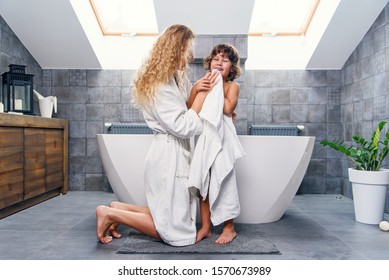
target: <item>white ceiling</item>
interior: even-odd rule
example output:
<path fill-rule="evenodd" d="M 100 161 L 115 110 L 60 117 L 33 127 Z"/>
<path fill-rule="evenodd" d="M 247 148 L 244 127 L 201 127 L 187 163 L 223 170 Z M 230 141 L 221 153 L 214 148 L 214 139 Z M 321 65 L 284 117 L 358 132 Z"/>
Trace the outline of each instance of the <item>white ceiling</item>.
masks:
<path fill-rule="evenodd" d="M 103 37 L 87 0 L 0 0 L 0 14 L 43 69 L 136 69 L 139 65 L 154 41 L 155 37 L 119 37 L 111 38 Z M 376 19 L 389 0 L 322 0 L 306 36 L 298 38 L 278 37 L 248 37 L 248 56 L 245 69 L 340 69 Z M 248 34 L 254 0 L 154 0 L 159 31 L 172 24 L 179 23 L 189 25 L 198 35 Z M 320 9 L 330 11 L 328 16 L 321 16 Z M 314 25 L 320 20 L 325 25 Z"/>

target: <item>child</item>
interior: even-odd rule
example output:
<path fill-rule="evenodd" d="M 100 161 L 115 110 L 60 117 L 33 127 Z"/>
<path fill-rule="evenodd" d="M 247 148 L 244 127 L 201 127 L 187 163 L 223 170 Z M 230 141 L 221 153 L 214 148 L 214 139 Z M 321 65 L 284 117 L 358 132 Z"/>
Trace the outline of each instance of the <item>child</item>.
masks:
<path fill-rule="evenodd" d="M 236 218 L 240 212 L 239 200 L 237 194 L 236 182 L 234 169 L 233 168 L 226 180 L 224 180 L 220 186 L 220 192 L 228 192 L 228 195 L 217 193 L 217 198 L 214 197 L 210 204 L 209 193 L 200 200 L 201 229 L 197 232 L 196 243 L 212 235 L 211 230 L 211 218 L 213 213 L 212 207 L 215 211 L 223 212 L 226 207 L 228 214 L 215 214 L 212 222 L 220 223 L 220 218 L 224 219 L 224 226 L 221 235 L 214 241 L 219 244 L 225 244 L 231 242 L 237 236 L 232 219 Z M 210 55 L 204 59 L 204 68 L 211 72 L 216 69 L 221 75 L 223 81 L 224 97 L 224 102 L 223 111 L 224 115 L 229 116 L 234 120 L 236 116 L 234 112 L 237 105 L 239 92 L 239 84 L 233 81 L 242 73 L 239 65 L 240 61 L 238 51 L 232 45 L 224 44 L 219 44 L 213 48 Z M 233 132 L 237 140 L 235 128 L 233 128 Z M 240 155 L 244 154 L 243 149 L 241 149 Z M 194 88 L 198 88 L 195 83 Z M 240 142 L 237 146 L 240 148 Z M 229 147 L 224 148 L 229 150 Z M 224 190 L 225 187 L 229 190 Z"/>

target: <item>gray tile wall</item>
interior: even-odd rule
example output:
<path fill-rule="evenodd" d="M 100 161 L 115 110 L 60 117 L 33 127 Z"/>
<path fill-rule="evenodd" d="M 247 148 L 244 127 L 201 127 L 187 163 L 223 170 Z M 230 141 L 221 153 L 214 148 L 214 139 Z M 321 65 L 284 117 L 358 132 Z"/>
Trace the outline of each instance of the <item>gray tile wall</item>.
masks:
<path fill-rule="evenodd" d="M 69 184 L 71 190 L 96 190 L 109 189 L 109 185 L 104 175 L 97 147 L 95 134 L 106 132 L 104 122 L 143 122 L 142 114 L 130 105 L 131 90 L 130 85 L 134 71 L 106 70 L 43 70 L 44 79 L 40 92 L 44 95 L 54 95 L 58 97 L 59 109 L 57 117 L 68 119 L 70 124 L 69 131 Z M 249 124 L 303 124 L 305 128 L 300 135 L 314 135 L 318 142 L 328 135 L 339 136 L 341 110 L 340 105 L 341 79 L 341 71 L 244 71 L 242 76 L 238 80 L 241 86 L 241 91 L 237 110 L 238 118 L 236 125 L 239 134 L 247 134 Z M 326 177 L 327 169 L 327 160 L 324 152 L 320 145 L 316 145 L 308 171 L 300 190 L 301 193 L 341 193 L 341 173 L 336 181 L 332 175 L 330 180 Z M 201 64 L 193 64 L 188 75 L 193 82 L 205 73 Z"/>
<path fill-rule="evenodd" d="M 350 165 L 348 161 L 335 152 L 321 146 L 319 142 L 324 139 L 343 138 L 350 142 L 352 135 L 359 133 L 367 137 L 380 119 L 389 119 L 388 75 L 389 65 L 389 30 L 389 8 L 386 7 L 346 63 L 342 70 L 307 71 L 303 70 L 245 70 L 242 64 L 243 74 L 238 80 L 241 86 L 241 91 L 237 111 L 238 115 L 237 130 L 239 134 L 246 134 L 250 124 L 303 124 L 305 128 L 300 135 L 316 136 L 316 143 L 310 164 L 299 193 L 340 193 L 352 197 L 350 185 L 347 179 L 347 169 Z M 34 82 L 37 89 L 44 95 L 56 95 L 59 103 L 57 117 L 68 119 L 70 124 L 69 143 L 69 186 L 71 190 L 111 190 L 104 175 L 97 147 L 95 133 L 105 133 L 104 122 L 143 122 L 142 114 L 130 105 L 132 71 L 108 70 L 42 70 L 1 17 L 0 18 L 0 73 L 7 72 L 10 63 L 27 65 L 27 72 L 35 75 Z M 237 46 L 244 62 L 247 56 L 247 38 L 243 36 L 216 36 L 199 36 L 196 46 L 196 63 L 191 65 L 189 76 L 193 82 L 204 74 L 200 59 L 209 53 L 213 45 L 226 41 Z"/>
<path fill-rule="evenodd" d="M 370 139 L 374 129 L 381 120 L 389 121 L 389 31 L 389 5 L 387 5 L 366 34 L 363 39 L 345 64 L 342 70 L 343 87 L 341 93 L 341 124 L 343 128 L 342 138 L 347 140 L 346 144 L 351 144 L 352 135 L 360 135 L 368 139 Z M 347 168 L 351 167 L 350 162 L 342 156 L 339 164 L 342 171 L 342 192 L 346 195 L 350 197 L 352 196 L 351 186 L 348 180 Z M 339 155 L 327 151 L 328 161 L 335 161 Z M 389 192 L 387 195 L 386 212 L 389 212 Z M 385 167 L 389 168 L 389 158 L 385 163 Z M 388 124 L 383 132 L 388 131 Z M 332 175 L 327 173 L 327 177 Z"/>
<path fill-rule="evenodd" d="M 131 90 L 130 85 L 134 71 L 102 70 L 43 70 L 44 82 L 41 88 L 42 95 L 53 95 L 58 97 L 58 112 L 55 117 L 69 119 L 69 189 L 74 190 L 110 190 L 109 184 L 103 174 L 103 170 L 97 146 L 96 133 L 107 133 L 104 122 L 144 122 L 141 113 L 130 105 Z"/>
<path fill-rule="evenodd" d="M 328 136 L 335 137 L 340 136 L 340 117 L 341 109 L 340 105 L 341 79 L 341 71 L 320 71 L 290 70 L 257 70 L 246 72 L 245 92 L 247 99 L 247 125 L 256 124 L 300 124 L 306 127 L 299 135 L 313 136 L 317 139 L 311 160 L 306 175 L 298 193 L 341 193 L 341 175 L 328 177 L 326 175 L 328 166 L 333 166 L 327 160 L 324 149 L 318 143 Z"/>
<path fill-rule="evenodd" d="M 0 15 L 0 74 L 10 71 L 8 65 L 13 64 L 28 66 L 26 68 L 26 74 L 30 74 L 34 75 L 33 80 L 35 86 L 41 85 L 42 81 L 42 69 L 31 54 L 28 51 L 11 29 Z M 38 103 L 34 104 L 34 108 L 37 108 L 37 104 Z M 0 97 L 2 92 L 0 87 Z"/>

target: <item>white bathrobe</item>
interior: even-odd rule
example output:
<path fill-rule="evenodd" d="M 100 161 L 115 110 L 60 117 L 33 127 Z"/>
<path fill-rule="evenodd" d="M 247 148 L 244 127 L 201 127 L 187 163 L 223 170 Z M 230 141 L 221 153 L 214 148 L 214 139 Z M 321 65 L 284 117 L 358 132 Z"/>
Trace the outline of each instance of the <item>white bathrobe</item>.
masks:
<path fill-rule="evenodd" d="M 217 225 L 228 220 L 236 218 L 240 213 L 240 207 L 234 168 L 235 162 L 237 159 L 245 155 L 245 153 L 237 135 L 235 127 L 232 121 L 232 117 L 223 114 L 224 100 L 224 95 L 223 82 L 220 72 L 217 78 L 217 83 L 207 97 L 199 114 L 203 123 L 203 131 L 199 136 L 197 140 L 190 168 L 189 179 L 189 188 L 194 193 L 199 193 L 204 200 L 209 194 L 209 199 L 212 224 Z"/>
<path fill-rule="evenodd" d="M 195 243 L 196 233 L 196 198 L 188 191 L 188 176 L 191 151 L 189 139 L 202 131 L 201 121 L 196 112 L 191 109 L 187 109 L 186 102 L 190 92 L 191 85 L 188 79 L 184 81 L 183 89 L 179 89 L 173 77 L 167 85 L 161 86 L 156 94 L 152 108 L 144 110 L 143 115 L 148 125 L 155 133 L 155 138 L 147 154 L 144 178 L 147 200 L 157 231 L 164 242 L 174 246 L 183 246 Z"/>

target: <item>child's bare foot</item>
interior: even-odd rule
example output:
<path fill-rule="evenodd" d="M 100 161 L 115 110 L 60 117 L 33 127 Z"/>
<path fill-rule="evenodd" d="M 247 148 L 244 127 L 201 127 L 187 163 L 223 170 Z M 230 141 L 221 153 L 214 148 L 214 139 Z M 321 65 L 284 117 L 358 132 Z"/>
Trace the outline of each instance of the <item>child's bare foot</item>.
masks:
<path fill-rule="evenodd" d="M 121 238 L 121 234 L 119 232 L 118 233 L 116 229 L 117 229 L 118 224 L 115 224 L 111 225 L 109 229 L 109 233 L 110 233 L 112 237 L 117 238 Z"/>
<path fill-rule="evenodd" d="M 215 243 L 220 244 L 226 244 L 231 242 L 236 238 L 237 234 L 232 223 L 225 223 L 224 227 L 220 236 L 216 239 Z"/>
<path fill-rule="evenodd" d="M 202 239 L 211 237 L 212 235 L 211 231 L 209 227 L 205 228 L 203 227 L 197 232 L 196 239 L 196 243 L 202 240 Z"/>
<path fill-rule="evenodd" d="M 107 232 L 111 225 L 107 216 L 108 211 L 110 207 L 99 205 L 96 210 L 97 230 L 96 228 L 97 238 L 98 238 L 100 242 L 105 244 L 111 242 L 112 240 L 112 236 L 107 235 Z"/>

